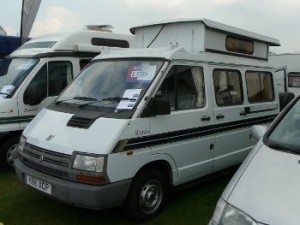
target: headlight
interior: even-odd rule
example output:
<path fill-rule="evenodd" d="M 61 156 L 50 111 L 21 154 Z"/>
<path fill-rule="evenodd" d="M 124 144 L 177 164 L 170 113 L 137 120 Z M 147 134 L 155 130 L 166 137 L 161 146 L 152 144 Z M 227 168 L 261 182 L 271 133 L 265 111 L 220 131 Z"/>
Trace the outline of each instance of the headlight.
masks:
<path fill-rule="evenodd" d="M 243 212 L 240 210 L 232 206 L 226 202 L 221 198 L 220 198 L 218 202 L 212 219 L 211 222 L 212 225 L 257 225 L 257 222 L 248 215 Z"/>
<path fill-rule="evenodd" d="M 76 169 L 89 171 L 96 172 L 101 172 L 103 171 L 104 161 L 104 157 L 102 156 L 92 156 L 86 155 L 76 154 L 73 163 L 73 168 Z"/>
<path fill-rule="evenodd" d="M 20 138 L 19 144 L 18 145 L 18 149 L 22 152 L 23 152 L 25 144 L 26 144 L 26 140 L 28 140 L 22 135 Z"/>

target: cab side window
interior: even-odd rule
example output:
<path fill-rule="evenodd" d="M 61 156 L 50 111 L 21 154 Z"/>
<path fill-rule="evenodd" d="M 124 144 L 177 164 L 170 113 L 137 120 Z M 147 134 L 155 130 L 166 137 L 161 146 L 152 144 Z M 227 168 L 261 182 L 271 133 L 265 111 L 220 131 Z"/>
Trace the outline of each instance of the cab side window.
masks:
<path fill-rule="evenodd" d="M 31 82 L 29 86 L 29 87 L 33 88 L 37 91 L 37 95 L 38 93 L 40 99 L 45 99 L 47 96 L 47 64 L 45 64 L 36 75 Z"/>
<path fill-rule="evenodd" d="M 82 70 L 86 65 L 87 67 L 87 64 L 92 60 L 90 59 L 81 59 L 79 63 L 80 63 L 80 70 Z"/>
<path fill-rule="evenodd" d="M 204 86 L 204 79 L 203 70 L 201 67 L 179 66 L 173 66 L 168 73 L 167 76 L 160 87 L 155 97 L 165 101 L 169 101 L 171 106 L 171 110 L 182 110 L 187 109 L 200 108 L 205 105 Z"/>
<path fill-rule="evenodd" d="M 44 100 L 47 97 L 52 96 L 56 96 L 66 87 L 68 83 L 70 83 L 73 77 L 72 65 L 70 62 L 64 61 L 53 61 L 44 65 L 36 75 L 31 82 L 27 88 L 25 92 L 29 89 L 34 89 L 36 94 L 37 94 L 40 101 Z"/>
<path fill-rule="evenodd" d="M 67 84 L 71 82 L 73 75 L 72 68 L 72 64 L 69 62 L 65 62 L 57 61 L 55 62 L 49 62 L 48 65 L 48 96 L 56 96 L 60 94 L 63 89 L 67 86 Z"/>
<path fill-rule="evenodd" d="M 238 105 L 243 103 L 242 86 L 242 84 L 241 75 L 239 71 L 231 70 L 222 70 L 218 69 L 213 71 L 213 77 L 215 93 L 216 102 L 218 106 Z"/>
<path fill-rule="evenodd" d="M 247 86 L 248 98 L 250 103 L 272 101 L 274 98 L 274 93 L 273 82 L 271 73 L 267 72 L 251 71 L 247 71 L 246 74 L 246 80 Z"/>

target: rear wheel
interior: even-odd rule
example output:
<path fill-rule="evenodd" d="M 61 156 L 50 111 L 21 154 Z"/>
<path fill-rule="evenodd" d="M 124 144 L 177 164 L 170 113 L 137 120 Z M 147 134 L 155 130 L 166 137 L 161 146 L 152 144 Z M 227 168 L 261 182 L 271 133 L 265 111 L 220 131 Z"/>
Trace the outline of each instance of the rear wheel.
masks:
<path fill-rule="evenodd" d="M 136 221 L 142 222 L 150 219 L 154 217 L 159 214 L 165 204 L 167 196 L 168 190 L 168 181 L 167 177 L 164 173 L 157 169 L 149 169 L 137 175 L 134 179 L 130 190 L 126 200 L 124 206 L 125 211 L 129 217 Z"/>
<path fill-rule="evenodd" d="M 9 139 L 5 141 L 1 144 L 0 149 L 0 170 L 3 171 L 10 171 L 14 169 L 14 160 L 16 156 L 16 148 L 18 144 L 19 140 L 19 137 L 17 136 L 12 136 L 7 138 Z"/>

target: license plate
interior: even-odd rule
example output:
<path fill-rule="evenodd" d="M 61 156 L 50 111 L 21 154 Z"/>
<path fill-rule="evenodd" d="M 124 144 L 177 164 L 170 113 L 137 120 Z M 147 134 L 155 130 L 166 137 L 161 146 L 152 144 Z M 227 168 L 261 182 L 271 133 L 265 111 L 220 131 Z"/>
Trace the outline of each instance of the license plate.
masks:
<path fill-rule="evenodd" d="M 43 192 L 51 195 L 52 191 L 52 187 L 51 184 L 47 183 L 36 178 L 32 177 L 28 175 L 26 177 L 26 184 L 27 184 L 32 187 Z"/>

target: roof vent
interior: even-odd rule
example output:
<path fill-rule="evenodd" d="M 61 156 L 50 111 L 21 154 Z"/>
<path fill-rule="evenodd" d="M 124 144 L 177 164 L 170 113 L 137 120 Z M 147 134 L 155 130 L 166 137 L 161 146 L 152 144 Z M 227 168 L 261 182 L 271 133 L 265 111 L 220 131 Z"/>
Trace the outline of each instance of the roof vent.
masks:
<path fill-rule="evenodd" d="M 99 31 L 112 33 L 112 31 L 113 30 L 110 30 L 114 28 L 110 25 L 87 25 L 87 29 L 90 30 Z"/>

